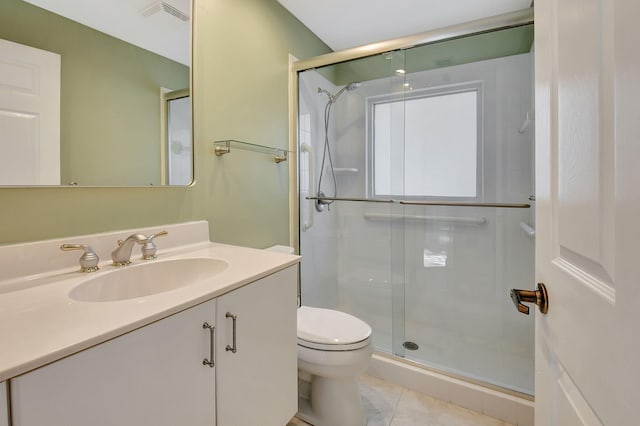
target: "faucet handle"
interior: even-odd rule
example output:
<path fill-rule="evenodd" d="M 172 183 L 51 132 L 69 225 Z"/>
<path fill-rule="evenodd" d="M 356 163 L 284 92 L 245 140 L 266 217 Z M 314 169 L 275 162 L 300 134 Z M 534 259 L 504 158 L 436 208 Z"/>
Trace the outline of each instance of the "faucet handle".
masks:
<path fill-rule="evenodd" d="M 142 248 L 142 259 L 147 260 L 155 259 L 157 257 L 156 253 L 157 251 L 157 247 L 153 241 L 156 237 L 160 237 L 168 235 L 168 231 L 161 231 L 146 238 L 146 240 Z"/>
<path fill-rule="evenodd" d="M 84 254 L 80 257 L 79 261 L 81 268 L 81 272 L 93 272 L 99 270 L 98 264 L 99 262 L 99 258 L 90 246 L 81 244 L 62 244 L 59 249 L 63 251 L 78 250 L 84 250 Z"/>

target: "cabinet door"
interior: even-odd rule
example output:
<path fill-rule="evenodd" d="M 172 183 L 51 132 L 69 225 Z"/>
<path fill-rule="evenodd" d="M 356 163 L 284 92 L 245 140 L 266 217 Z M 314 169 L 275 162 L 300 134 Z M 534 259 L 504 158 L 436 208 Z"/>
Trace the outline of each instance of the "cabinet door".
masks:
<path fill-rule="evenodd" d="M 0 382 L 0 426 L 9 426 L 8 408 L 7 401 L 8 403 L 7 395 L 6 382 Z"/>
<path fill-rule="evenodd" d="M 217 299 L 217 340 L 216 344 L 217 418 L 219 426 L 281 426 L 286 424 L 297 411 L 297 328 L 296 267 L 291 267 L 222 296 Z M 227 312 L 236 316 L 236 353 L 225 349 L 233 346 L 233 319 L 226 316 Z"/>
<path fill-rule="evenodd" d="M 213 425 L 215 421 L 215 369 L 203 364 L 203 359 L 210 357 L 210 332 L 202 327 L 204 322 L 214 323 L 216 301 L 210 301 L 74 355 L 11 380 L 11 412 L 14 426 L 114 426 L 138 426 Z"/>

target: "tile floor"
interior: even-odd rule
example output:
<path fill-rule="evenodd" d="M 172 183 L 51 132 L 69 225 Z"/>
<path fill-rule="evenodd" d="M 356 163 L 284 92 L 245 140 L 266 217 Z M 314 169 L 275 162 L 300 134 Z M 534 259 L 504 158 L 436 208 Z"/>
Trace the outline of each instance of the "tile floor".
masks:
<path fill-rule="evenodd" d="M 368 420 L 367 426 L 510 426 L 510 424 L 494 418 L 465 409 L 450 403 L 444 402 L 364 374 L 360 379 L 360 389 Z M 306 422 L 294 418 L 286 426 L 307 426 Z"/>

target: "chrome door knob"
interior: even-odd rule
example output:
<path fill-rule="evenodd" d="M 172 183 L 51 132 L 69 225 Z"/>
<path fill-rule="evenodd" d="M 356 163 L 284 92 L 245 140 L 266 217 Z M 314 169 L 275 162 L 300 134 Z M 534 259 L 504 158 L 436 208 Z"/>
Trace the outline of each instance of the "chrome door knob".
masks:
<path fill-rule="evenodd" d="M 548 296 L 546 288 L 543 283 L 538 283 L 537 290 L 533 291 L 527 290 L 511 289 L 510 294 L 512 300 L 518 311 L 529 316 L 529 307 L 522 303 L 535 303 L 542 314 L 546 314 L 548 310 Z"/>

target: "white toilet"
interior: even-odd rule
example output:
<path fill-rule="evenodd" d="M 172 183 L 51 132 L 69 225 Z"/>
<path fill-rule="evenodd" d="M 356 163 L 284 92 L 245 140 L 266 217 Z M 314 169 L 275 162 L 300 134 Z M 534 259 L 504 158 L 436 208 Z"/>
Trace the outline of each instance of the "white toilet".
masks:
<path fill-rule="evenodd" d="M 366 418 L 356 379 L 368 367 L 373 351 L 370 326 L 358 318 L 343 312 L 327 309 L 302 306 L 298 309 L 298 339 L 299 409 L 297 416 L 315 426 L 366 426 Z"/>
<path fill-rule="evenodd" d="M 373 352 L 373 347 L 371 339 L 371 327 L 363 321 L 347 313 L 329 309 L 301 306 L 297 313 L 298 387 L 299 400 L 297 416 L 315 426 L 365 426 L 367 422 L 356 378 L 368 368 Z M 294 254 L 292 247 L 278 245 L 265 250 Z"/>

